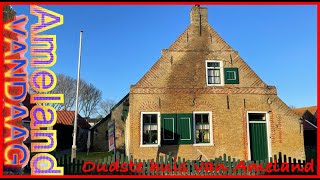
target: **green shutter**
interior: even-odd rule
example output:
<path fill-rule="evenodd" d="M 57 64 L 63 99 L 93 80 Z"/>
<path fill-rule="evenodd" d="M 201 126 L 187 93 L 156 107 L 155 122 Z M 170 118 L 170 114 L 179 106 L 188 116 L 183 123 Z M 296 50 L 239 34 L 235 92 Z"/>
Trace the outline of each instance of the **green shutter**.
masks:
<path fill-rule="evenodd" d="M 191 114 L 161 114 L 161 144 L 164 145 L 168 145 L 189 144 L 193 144 L 194 139 L 193 126 L 193 115 Z"/>
<path fill-rule="evenodd" d="M 178 144 L 193 144 L 193 120 L 192 122 L 193 115 L 191 114 L 178 114 L 177 117 L 177 132 Z"/>
<path fill-rule="evenodd" d="M 177 140 L 178 140 L 176 136 L 176 114 L 161 114 L 161 144 L 164 145 L 170 145 L 177 144 Z"/>
<path fill-rule="evenodd" d="M 224 72 L 225 84 L 239 84 L 239 77 L 238 68 L 224 68 Z"/>

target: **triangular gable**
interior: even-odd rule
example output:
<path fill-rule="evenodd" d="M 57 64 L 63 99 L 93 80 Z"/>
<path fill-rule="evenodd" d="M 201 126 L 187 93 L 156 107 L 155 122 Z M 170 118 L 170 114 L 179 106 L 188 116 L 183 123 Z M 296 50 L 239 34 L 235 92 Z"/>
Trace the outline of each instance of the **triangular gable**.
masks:
<path fill-rule="evenodd" d="M 235 67 L 239 68 L 240 84 L 230 86 L 230 87 L 261 88 L 266 88 L 267 86 L 262 80 L 249 66 L 239 55 L 238 52 L 233 50 L 216 31 L 212 28 L 208 22 L 201 22 L 201 29 L 197 21 L 191 19 L 191 24 L 186 29 L 173 43 L 168 49 L 164 49 L 160 58 L 140 80 L 133 88 L 156 88 L 160 89 L 169 88 L 181 88 L 186 89 L 191 87 L 196 88 L 206 88 L 205 77 L 205 60 L 215 59 L 216 60 L 223 60 L 226 67 Z M 207 9 L 201 7 L 201 10 L 205 14 Z M 193 11 L 200 7 L 193 7 Z M 202 73 L 196 73 L 198 72 L 204 72 Z"/>

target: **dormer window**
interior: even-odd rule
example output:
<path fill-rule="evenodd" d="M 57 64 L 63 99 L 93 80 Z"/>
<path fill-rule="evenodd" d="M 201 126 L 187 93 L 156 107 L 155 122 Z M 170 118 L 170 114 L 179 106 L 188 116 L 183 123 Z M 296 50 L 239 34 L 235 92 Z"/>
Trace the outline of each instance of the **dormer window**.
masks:
<path fill-rule="evenodd" d="M 224 84 L 223 80 L 224 80 L 223 74 L 224 76 L 223 69 L 223 63 L 222 61 L 214 60 L 207 60 L 206 63 L 206 81 L 208 86 L 223 86 Z"/>

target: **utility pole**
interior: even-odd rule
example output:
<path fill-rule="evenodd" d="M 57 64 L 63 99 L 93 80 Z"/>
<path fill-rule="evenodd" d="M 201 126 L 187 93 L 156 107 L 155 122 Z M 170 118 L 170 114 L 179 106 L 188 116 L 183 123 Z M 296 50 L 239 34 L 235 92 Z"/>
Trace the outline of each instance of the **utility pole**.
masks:
<path fill-rule="evenodd" d="M 81 57 L 82 39 L 82 35 L 83 31 L 80 31 L 80 42 L 79 51 L 78 66 L 77 83 L 76 93 L 75 110 L 75 118 L 74 122 L 73 139 L 72 150 L 71 159 L 71 163 L 73 163 L 73 162 L 76 157 L 76 151 L 77 147 L 76 147 L 77 129 L 77 125 L 78 107 L 78 100 L 79 92 L 80 74 Z"/>

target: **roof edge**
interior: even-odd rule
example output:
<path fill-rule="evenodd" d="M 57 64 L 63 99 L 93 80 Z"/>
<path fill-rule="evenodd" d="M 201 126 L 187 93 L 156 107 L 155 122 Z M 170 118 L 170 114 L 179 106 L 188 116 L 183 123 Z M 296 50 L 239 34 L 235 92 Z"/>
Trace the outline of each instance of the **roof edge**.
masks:
<path fill-rule="evenodd" d="M 129 93 L 127 93 L 127 95 L 122 98 L 110 111 L 112 111 L 120 105 L 129 95 Z"/>

